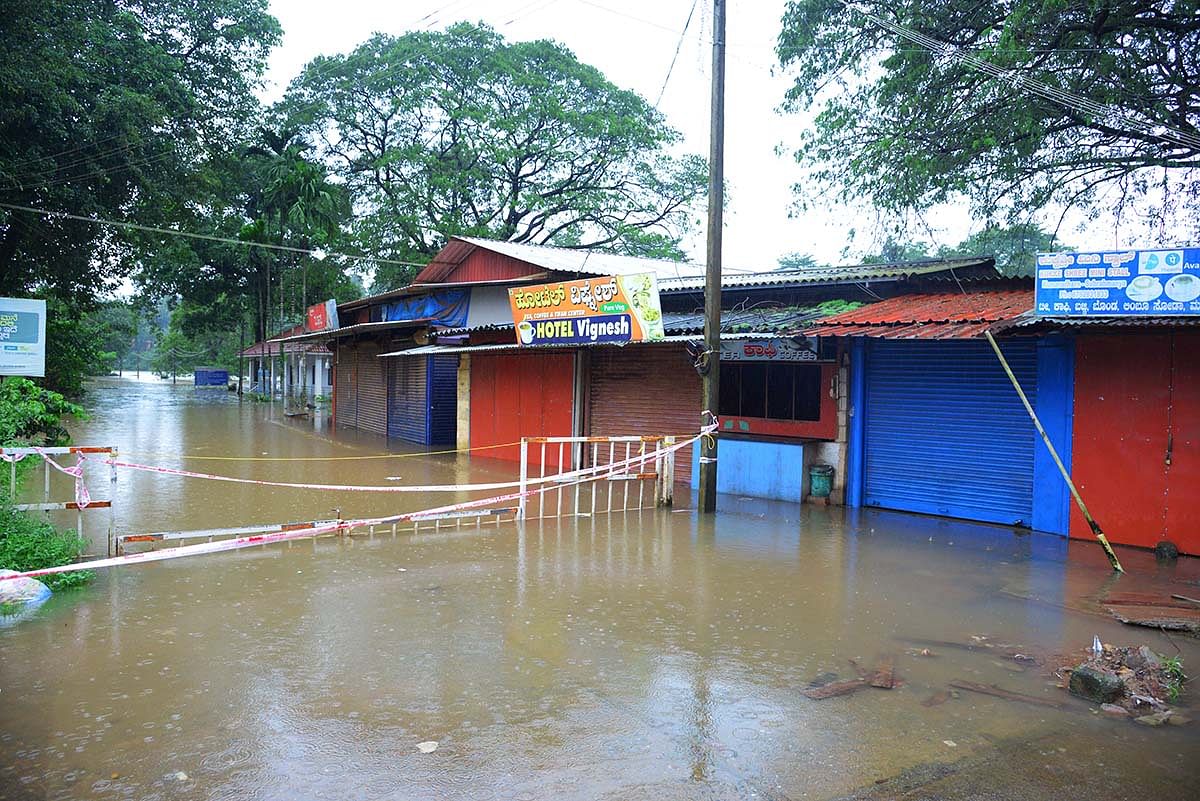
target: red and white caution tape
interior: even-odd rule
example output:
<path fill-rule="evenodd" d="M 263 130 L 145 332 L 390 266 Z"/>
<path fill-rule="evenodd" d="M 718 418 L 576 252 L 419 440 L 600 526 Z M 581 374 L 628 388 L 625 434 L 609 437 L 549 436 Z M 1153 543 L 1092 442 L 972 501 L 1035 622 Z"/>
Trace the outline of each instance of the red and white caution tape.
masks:
<path fill-rule="evenodd" d="M 150 551 L 0 576 L 1 581 L 112 567 L 130 564 L 161 561 L 196 555 L 229 551 L 243 548 L 306 538 L 356 528 L 417 520 L 430 515 L 484 507 L 517 500 L 555 490 L 560 486 L 542 486 L 533 489 L 386 517 L 342 521 L 330 525 L 266 533 L 231 539 Z M 616 469 L 641 464 L 674 452 L 693 443 L 697 436 L 656 451 L 638 455 L 625 460 L 553 477 L 578 476 L 577 480 L 571 481 L 561 486 L 569 486 L 604 479 Z"/>

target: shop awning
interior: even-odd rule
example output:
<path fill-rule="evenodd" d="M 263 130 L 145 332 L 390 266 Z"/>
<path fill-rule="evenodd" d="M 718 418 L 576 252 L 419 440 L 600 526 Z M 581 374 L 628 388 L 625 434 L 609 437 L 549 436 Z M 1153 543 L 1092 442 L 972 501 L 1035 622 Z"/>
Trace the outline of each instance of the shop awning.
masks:
<path fill-rule="evenodd" d="M 362 323 L 324 331 L 307 333 L 293 336 L 269 340 L 267 344 L 291 343 L 335 339 L 355 335 L 372 333 L 405 327 L 415 328 L 427 325 L 430 320 L 404 320 L 400 321 Z"/>
<path fill-rule="evenodd" d="M 823 319 L 803 333 L 811 336 L 828 337 L 869 337 L 891 339 L 965 339 L 978 337 L 995 325 L 1013 320 L 1030 311 L 1034 305 L 1033 289 L 1009 289 L 1005 290 L 907 295 L 892 298 Z"/>
<path fill-rule="evenodd" d="M 483 352 L 551 350 L 572 349 L 590 347 L 626 347 L 649 346 L 673 343 L 699 342 L 703 338 L 698 335 L 669 335 L 662 339 L 646 342 L 622 343 L 599 343 L 592 345 L 585 345 L 576 343 L 562 344 L 520 345 L 515 342 L 507 343 L 476 345 L 462 345 L 440 344 L 423 346 L 380 354 L 379 358 L 392 357 L 406 357 Z M 758 340 L 775 338 L 779 334 L 746 332 L 740 333 L 721 334 L 722 341 Z"/>

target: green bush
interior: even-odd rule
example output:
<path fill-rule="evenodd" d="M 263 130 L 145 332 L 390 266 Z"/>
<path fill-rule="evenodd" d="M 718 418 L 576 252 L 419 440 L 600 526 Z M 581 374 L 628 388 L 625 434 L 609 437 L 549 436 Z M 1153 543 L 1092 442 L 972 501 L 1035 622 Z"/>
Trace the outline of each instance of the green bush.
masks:
<path fill-rule="evenodd" d="M 58 531 L 50 524 L 16 511 L 8 503 L 0 503 L 0 567 L 20 572 L 73 563 L 85 552 L 88 542 L 71 531 Z M 93 575 L 89 570 L 41 577 L 42 581 L 54 591 L 80 586 L 88 582 Z"/>
<path fill-rule="evenodd" d="M 10 477 L 3 475 L 0 479 L 0 567 L 21 572 L 74 563 L 84 552 L 88 543 L 73 532 L 60 532 L 48 523 L 13 509 L 16 498 L 8 497 Z M 44 389 L 25 378 L 9 377 L 0 382 L 0 444 L 9 447 L 36 444 L 51 446 L 65 443 L 69 438 L 62 421 L 64 415 L 85 416 L 82 408 L 68 401 L 59 393 Z M 93 576 L 89 571 L 46 576 L 43 581 L 52 589 L 56 590 L 83 585 Z M 24 478 L 37 459 L 26 458 L 17 463 L 19 480 Z"/>

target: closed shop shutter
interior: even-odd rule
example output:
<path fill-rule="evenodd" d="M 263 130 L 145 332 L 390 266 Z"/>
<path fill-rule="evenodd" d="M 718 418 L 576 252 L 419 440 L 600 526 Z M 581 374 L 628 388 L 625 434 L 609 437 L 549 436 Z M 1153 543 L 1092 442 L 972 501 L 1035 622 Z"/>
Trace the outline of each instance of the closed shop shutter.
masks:
<path fill-rule="evenodd" d="M 979 342 L 893 341 L 879 340 L 869 343 L 866 370 L 866 404 L 864 424 L 864 501 L 866 505 L 1004 524 L 1028 525 L 1032 522 L 1035 431 L 1031 421 L 989 345 Z M 1036 404 L 1037 356 L 1033 342 L 1007 341 L 1001 348 L 1032 403 Z"/>
<path fill-rule="evenodd" d="M 428 399 L 429 435 L 427 444 L 437 446 L 454 444 L 456 440 L 457 426 L 457 389 L 458 355 L 443 355 L 428 357 Z"/>
<path fill-rule="evenodd" d="M 356 351 L 340 345 L 337 352 L 335 370 L 335 425 L 340 428 L 357 428 L 356 387 Z"/>
<path fill-rule="evenodd" d="M 571 436 L 574 398 L 574 353 L 557 351 L 536 353 L 480 353 L 471 355 L 471 372 L 470 443 L 472 448 L 489 448 L 475 452 L 473 456 L 520 461 L 519 446 L 495 448 L 489 446 L 518 442 L 521 437 L 546 436 Z M 547 465 L 557 465 L 557 450 L 548 448 Z M 538 463 L 538 453 L 531 453 L 531 463 Z"/>
<path fill-rule="evenodd" d="M 685 434 L 698 431 L 702 406 L 701 381 L 685 348 L 674 345 L 651 345 L 625 348 L 595 348 L 591 350 L 589 401 L 590 436 Z M 675 474 L 677 483 L 690 483 L 692 468 L 692 445 L 675 453 Z M 607 464 L 608 453 L 604 451 L 599 461 Z M 624 450 L 618 450 L 617 457 L 623 458 Z"/>
<path fill-rule="evenodd" d="M 420 357 L 399 357 L 388 359 L 388 413 L 387 436 L 420 445 L 427 445 L 427 420 L 426 371 L 427 359 Z"/>
<path fill-rule="evenodd" d="M 360 343 L 356 353 L 358 378 L 357 387 L 357 415 L 356 428 L 383 436 L 387 436 L 387 387 L 385 379 L 385 360 L 377 358 L 383 351 L 377 343 Z"/>

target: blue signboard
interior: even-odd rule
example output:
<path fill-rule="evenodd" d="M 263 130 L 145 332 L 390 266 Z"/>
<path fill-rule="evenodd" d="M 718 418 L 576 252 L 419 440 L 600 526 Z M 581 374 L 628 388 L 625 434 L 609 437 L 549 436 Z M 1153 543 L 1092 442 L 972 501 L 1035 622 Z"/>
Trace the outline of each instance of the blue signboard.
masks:
<path fill-rule="evenodd" d="M 1200 247 L 1171 249 L 1039 254 L 1037 258 L 1036 314 L 1040 316 L 1125 316 L 1148 315 L 1173 316 L 1200 316 Z"/>

